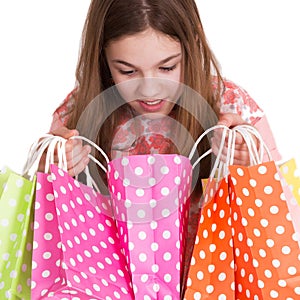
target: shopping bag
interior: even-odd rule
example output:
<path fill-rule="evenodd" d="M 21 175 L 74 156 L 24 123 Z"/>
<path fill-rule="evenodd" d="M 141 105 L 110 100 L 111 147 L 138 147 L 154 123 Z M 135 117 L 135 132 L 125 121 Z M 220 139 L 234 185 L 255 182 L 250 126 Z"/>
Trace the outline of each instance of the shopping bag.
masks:
<path fill-rule="evenodd" d="M 37 185 L 35 215 L 34 240 L 35 246 L 33 250 L 32 293 L 34 299 L 105 299 L 133 299 L 131 283 L 125 257 L 120 247 L 114 220 L 112 215 L 109 197 L 103 195 L 86 185 L 69 176 L 65 170 L 59 168 L 55 165 L 50 165 L 51 174 L 37 173 Z"/>
<path fill-rule="evenodd" d="M 185 286 L 182 296 L 185 300 L 200 299 L 231 299 L 234 295 L 234 262 L 231 220 L 231 212 L 229 198 L 229 190 L 228 181 L 225 175 L 218 171 L 223 146 L 225 142 L 227 127 L 217 125 L 207 130 L 199 137 L 190 153 L 189 157 L 193 156 L 199 142 L 212 131 L 216 129 L 224 129 L 222 138 L 220 144 L 220 150 L 217 156 L 209 178 L 201 180 L 203 192 L 200 203 L 200 217 L 195 242 L 192 251 L 192 255 L 187 275 L 184 282 Z M 212 152 L 211 149 L 198 158 L 193 164 L 193 169 L 207 155 Z"/>
<path fill-rule="evenodd" d="M 34 200 L 35 182 L 35 178 L 28 179 L 22 174 L 17 174 L 7 167 L 3 167 L 0 171 L 0 299 L 30 299 L 31 253 L 32 248 L 33 218 L 32 205 Z"/>
<path fill-rule="evenodd" d="M 228 194 L 227 209 L 229 213 L 228 223 L 224 225 L 217 208 L 222 203 L 219 199 L 215 206 L 215 210 L 210 209 L 210 203 L 206 203 L 202 208 L 201 217 L 202 221 L 199 225 L 197 238 L 193 254 L 199 260 L 193 259 L 190 268 L 185 299 L 298 299 L 300 290 L 299 263 L 300 256 L 299 249 L 299 232 L 295 228 L 290 204 L 292 200 L 283 187 L 280 174 L 274 161 L 262 162 L 266 155 L 262 150 L 265 145 L 255 130 L 246 126 L 238 126 L 229 131 L 228 144 L 228 155 L 225 163 L 219 161 L 218 156 L 213 170 L 219 175 L 214 177 L 220 189 L 226 181 Z M 213 251 L 224 251 L 231 248 L 233 257 L 229 283 L 232 282 L 231 288 L 220 287 L 227 276 L 216 277 L 224 268 L 218 257 L 211 259 L 211 252 L 208 261 L 209 267 L 203 267 L 199 257 L 203 257 L 207 246 L 204 236 L 212 240 L 218 225 L 231 228 L 230 243 L 220 243 Z M 249 167 L 233 165 L 235 135 L 238 131 L 246 141 L 251 159 Z M 259 152 L 256 144 L 250 137 L 253 133 L 259 141 Z M 213 282 L 208 289 L 206 282 L 215 275 Z M 216 195 L 212 190 L 213 199 L 218 197 L 218 191 Z M 214 222 L 211 226 L 211 218 L 214 218 Z M 225 263 L 226 271 L 230 270 Z M 210 191 L 206 189 L 204 195 Z M 205 224 L 209 228 L 205 231 Z M 220 153 L 222 150 L 222 145 L 220 145 Z"/>
<path fill-rule="evenodd" d="M 300 232 L 300 193 L 299 195 L 300 187 L 300 177 L 299 177 L 295 159 L 293 158 L 278 166 L 277 167 L 278 175 L 279 175 L 284 194 L 289 211 L 291 220 L 293 224 L 295 232 Z M 299 243 L 300 246 L 300 240 Z"/>
<path fill-rule="evenodd" d="M 297 166 L 295 158 L 293 158 L 281 164 L 279 168 L 284 179 L 284 180 L 289 187 L 292 192 L 293 195 L 299 206 L 300 206 L 300 175 L 299 170 Z"/>
<path fill-rule="evenodd" d="M 235 252 L 236 283 L 237 287 L 236 299 L 300 299 L 300 250 L 299 246 L 300 232 L 295 230 L 287 202 L 291 199 L 286 199 L 275 162 L 270 161 L 249 167 L 239 166 L 229 166 L 230 174 L 233 223 L 234 232 L 233 236 Z"/>
<path fill-rule="evenodd" d="M 225 177 L 218 183 L 216 179 L 212 178 L 203 181 L 204 188 L 203 203 L 201 210 L 201 215 L 189 270 L 184 299 L 234 299 L 235 291 L 233 240 L 232 241 L 231 213 L 229 195 L 228 182 Z"/>
<path fill-rule="evenodd" d="M 113 209 L 122 246 L 129 266 L 136 299 L 179 299 L 182 285 L 182 276 L 186 231 L 188 218 L 189 200 L 192 178 L 192 168 L 189 158 L 173 154 L 153 154 L 149 155 L 135 155 L 124 157 L 110 161 L 108 167 L 108 181 L 109 189 L 113 202 Z"/>

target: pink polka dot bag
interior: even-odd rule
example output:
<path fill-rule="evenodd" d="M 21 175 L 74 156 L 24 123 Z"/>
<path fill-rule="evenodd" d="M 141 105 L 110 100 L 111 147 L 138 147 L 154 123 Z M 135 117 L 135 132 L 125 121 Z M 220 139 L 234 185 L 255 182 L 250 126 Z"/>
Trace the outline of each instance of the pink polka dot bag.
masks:
<path fill-rule="evenodd" d="M 125 253 L 127 262 L 130 268 L 131 279 L 133 284 L 135 299 L 180 299 L 182 268 L 187 224 L 192 171 L 192 167 L 189 158 L 177 155 L 153 154 L 151 155 L 135 155 L 121 158 L 110 161 L 108 165 L 108 180 L 109 188 L 113 202 L 113 209 L 122 247 Z"/>
<path fill-rule="evenodd" d="M 74 300 L 97 299 L 133 299 L 133 294 L 130 276 L 124 254 L 121 248 L 114 218 L 112 214 L 110 197 L 101 194 L 92 187 L 81 183 L 67 174 L 64 168 L 51 164 L 49 174 L 40 172 L 37 173 L 37 182 L 35 208 L 34 239 L 32 258 L 32 299 L 70 299 Z M 58 143 L 63 142 L 59 139 Z"/>

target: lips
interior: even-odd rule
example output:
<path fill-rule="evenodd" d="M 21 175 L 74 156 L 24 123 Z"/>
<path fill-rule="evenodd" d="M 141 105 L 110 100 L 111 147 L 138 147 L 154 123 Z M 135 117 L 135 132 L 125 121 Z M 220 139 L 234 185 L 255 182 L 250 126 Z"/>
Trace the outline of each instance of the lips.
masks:
<path fill-rule="evenodd" d="M 165 103 L 165 100 L 161 99 L 157 99 L 155 100 L 139 100 L 139 104 L 144 111 L 149 112 L 157 112 L 161 111 L 161 110 Z"/>
<path fill-rule="evenodd" d="M 156 100 L 152 101 L 141 101 L 147 105 L 153 106 L 154 105 L 158 104 L 162 101 L 164 100 Z"/>

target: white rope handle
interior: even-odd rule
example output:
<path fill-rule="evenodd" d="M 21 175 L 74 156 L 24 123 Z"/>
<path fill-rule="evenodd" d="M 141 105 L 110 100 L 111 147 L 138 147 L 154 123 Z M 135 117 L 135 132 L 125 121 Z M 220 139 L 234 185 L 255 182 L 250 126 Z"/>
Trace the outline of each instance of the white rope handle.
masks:
<path fill-rule="evenodd" d="M 197 140 L 196 140 L 194 145 L 191 150 L 189 155 L 189 159 L 191 160 L 195 153 L 199 144 L 206 135 L 212 131 L 216 129 L 220 129 L 229 130 L 227 129 L 229 128 L 224 125 L 216 125 L 212 127 L 203 132 Z M 202 155 L 200 160 L 200 158 L 197 159 L 197 160 L 194 164 L 195 167 L 196 165 L 202 158 L 206 156 L 212 152 L 210 148 L 205 154 L 205 156 Z M 223 133 L 224 135 L 224 132 Z"/>
<path fill-rule="evenodd" d="M 189 154 L 190 161 L 194 155 L 198 145 L 207 134 L 212 131 L 218 129 L 223 129 L 223 132 L 220 144 L 218 153 L 217 153 L 214 165 L 210 174 L 210 178 L 215 177 L 218 171 L 218 179 L 228 175 L 229 172 L 228 167 L 229 165 L 233 165 L 234 161 L 236 139 L 238 134 L 240 134 L 244 140 L 247 146 L 249 153 L 250 161 L 250 165 L 254 165 L 259 164 L 263 162 L 263 158 L 265 153 L 267 154 L 270 160 L 272 160 L 272 157 L 270 151 L 264 141 L 258 130 L 254 127 L 250 125 L 244 124 L 235 126 L 231 129 L 224 125 L 216 125 L 208 129 L 203 133 L 200 136 L 196 141 Z M 212 153 L 212 149 L 209 149 L 197 159 L 194 163 L 192 167 L 194 168 L 203 158 Z M 225 161 L 221 161 L 221 157 L 224 147 L 226 138 L 227 136 L 227 145 L 228 147 Z M 256 142 L 255 137 L 257 140 Z"/>
<path fill-rule="evenodd" d="M 32 180 L 38 169 L 39 164 L 43 154 L 46 153 L 45 165 L 44 172 L 47 173 L 49 172 L 50 164 L 54 162 L 54 156 L 55 150 L 57 150 L 58 156 L 58 166 L 63 169 L 67 171 L 67 162 L 65 154 L 65 144 L 67 140 L 61 137 L 52 135 L 50 134 L 46 134 L 38 139 L 37 141 L 32 144 L 29 151 L 27 156 L 27 160 L 23 168 L 22 175 L 27 177 Z"/>
<path fill-rule="evenodd" d="M 28 173 L 28 171 L 30 168 L 35 162 L 37 159 L 39 162 L 40 157 L 38 156 L 42 156 L 43 152 L 42 151 L 38 151 L 36 150 L 41 149 L 42 146 L 45 151 L 46 147 L 46 143 L 49 143 L 51 135 L 49 134 L 47 134 L 41 137 L 31 144 L 29 151 L 28 151 L 26 163 L 24 164 L 22 174 L 24 175 Z"/>
<path fill-rule="evenodd" d="M 263 158 L 266 151 L 268 158 L 272 160 L 271 154 L 269 150 L 262 137 L 256 128 L 250 125 L 242 124 L 243 125 L 238 125 L 229 130 L 233 138 L 228 137 L 228 143 L 227 141 L 228 148 L 227 157 L 225 162 L 220 161 L 220 162 L 216 161 L 218 164 L 217 169 L 221 170 L 218 178 L 219 180 L 221 177 L 221 173 L 223 177 L 228 176 L 229 172 L 229 166 L 234 164 L 235 149 L 236 141 L 237 134 L 240 134 L 247 146 L 247 149 L 249 153 L 250 165 L 257 165 L 263 162 Z M 257 140 L 256 142 L 255 137 Z"/>
<path fill-rule="evenodd" d="M 50 165 L 55 163 L 54 162 L 55 150 L 56 148 L 58 160 L 57 165 L 57 166 L 65 171 L 67 171 L 67 163 L 65 145 L 67 141 L 67 140 L 61 137 L 55 136 L 53 136 L 53 139 L 48 147 L 46 156 L 45 165 L 45 173 L 48 173 L 50 169 Z"/>
<path fill-rule="evenodd" d="M 258 130 L 254 127 L 250 125 L 244 124 L 243 125 L 239 125 L 233 128 L 234 131 L 239 132 L 245 141 L 247 145 L 249 151 L 250 161 L 251 164 L 259 164 L 263 162 L 264 154 L 266 153 L 269 159 L 269 160 L 273 160 L 271 153 L 267 146 Z M 258 146 L 254 138 L 253 137 L 257 138 L 258 144 Z M 259 146 L 259 148 L 256 147 Z"/>
<path fill-rule="evenodd" d="M 67 171 L 68 169 L 67 165 L 66 150 L 65 146 L 68 139 L 50 134 L 45 134 L 37 139 L 31 146 L 27 156 L 27 160 L 23 168 L 22 174 L 32 180 L 38 169 L 39 164 L 42 157 L 44 153 L 46 154 L 44 172 L 48 173 L 50 169 L 50 165 L 54 163 L 55 159 L 54 158 L 56 153 L 58 161 L 55 162 L 60 169 Z M 77 139 L 84 140 L 98 150 L 102 154 L 105 159 L 107 163 L 109 163 L 109 159 L 105 152 L 97 145 L 95 143 L 83 136 L 74 136 L 69 139 Z M 84 171 L 86 178 L 88 186 L 95 188 L 97 192 L 101 192 L 91 175 L 87 165 Z M 90 154 L 87 156 L 93 161 L 107 174 L 107 169 L 103 165 L 103 164 Z M 78 179 L 78 176 L 75 178 Z"/>
<path fill-rule="evenodd" d="M 87 138 L 83 136 L 72 136 L 71 139 L 80 139 L 87 142 L 88 143 L 100 152 L 105 159 L 107 163 L 107 165 L 110 161 L 107 154 L 104 151 L 104 150 L 95 143 Z M 106 173 L 107 173 L 107 168 L 105 168 L 103 164 L 93 156 L 89 154 L 88 157 L 93 161 Z"/>

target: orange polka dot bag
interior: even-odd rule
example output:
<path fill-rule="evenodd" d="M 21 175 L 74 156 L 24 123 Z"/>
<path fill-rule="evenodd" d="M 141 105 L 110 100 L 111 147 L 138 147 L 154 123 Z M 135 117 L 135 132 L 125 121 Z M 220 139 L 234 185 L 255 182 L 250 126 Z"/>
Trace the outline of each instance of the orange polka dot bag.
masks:
<path fill-rule="evenodd" d="M 231 222 L 231 209 L 229 203 L 229 189 L 227 180 L 225 179 L 218 183 L 213 179 L 206 182 L 206 195 L 205 204 L 203 205 L 196 238 L 186 285 L 185 299 L 234 299 L 234 265 L 233 242 Z"/>
<path fill-rule="evenodd" d="M 300 299 L 300 229 L 292 219 L 296 217 L 291 211 L 291 205 L 292 198 L 283 185 L 279 168 L 274 161 L 261 162 L 263 155 L 259 155 L 249 133 L 254 134 L 259 138 L 259 134 L 253 128 L 242 125 L 230 131 L 229 136 L 234 131 L 239 132 L 247 142 L 251 158 L 251 167 L 233 165 L 234 138 L 227 163 L 218 165 L 218 169 L 222 175 L 214 178 L 217 183 L 218 187 L 208 203 L 204 202 L 192 259 L 190 267 L 184 299 L 286 299 L 293 300 Z M 205 196 L 212 190 L 206 188 Z M 260 140 L 260 146 L 264 142 Z"/>

